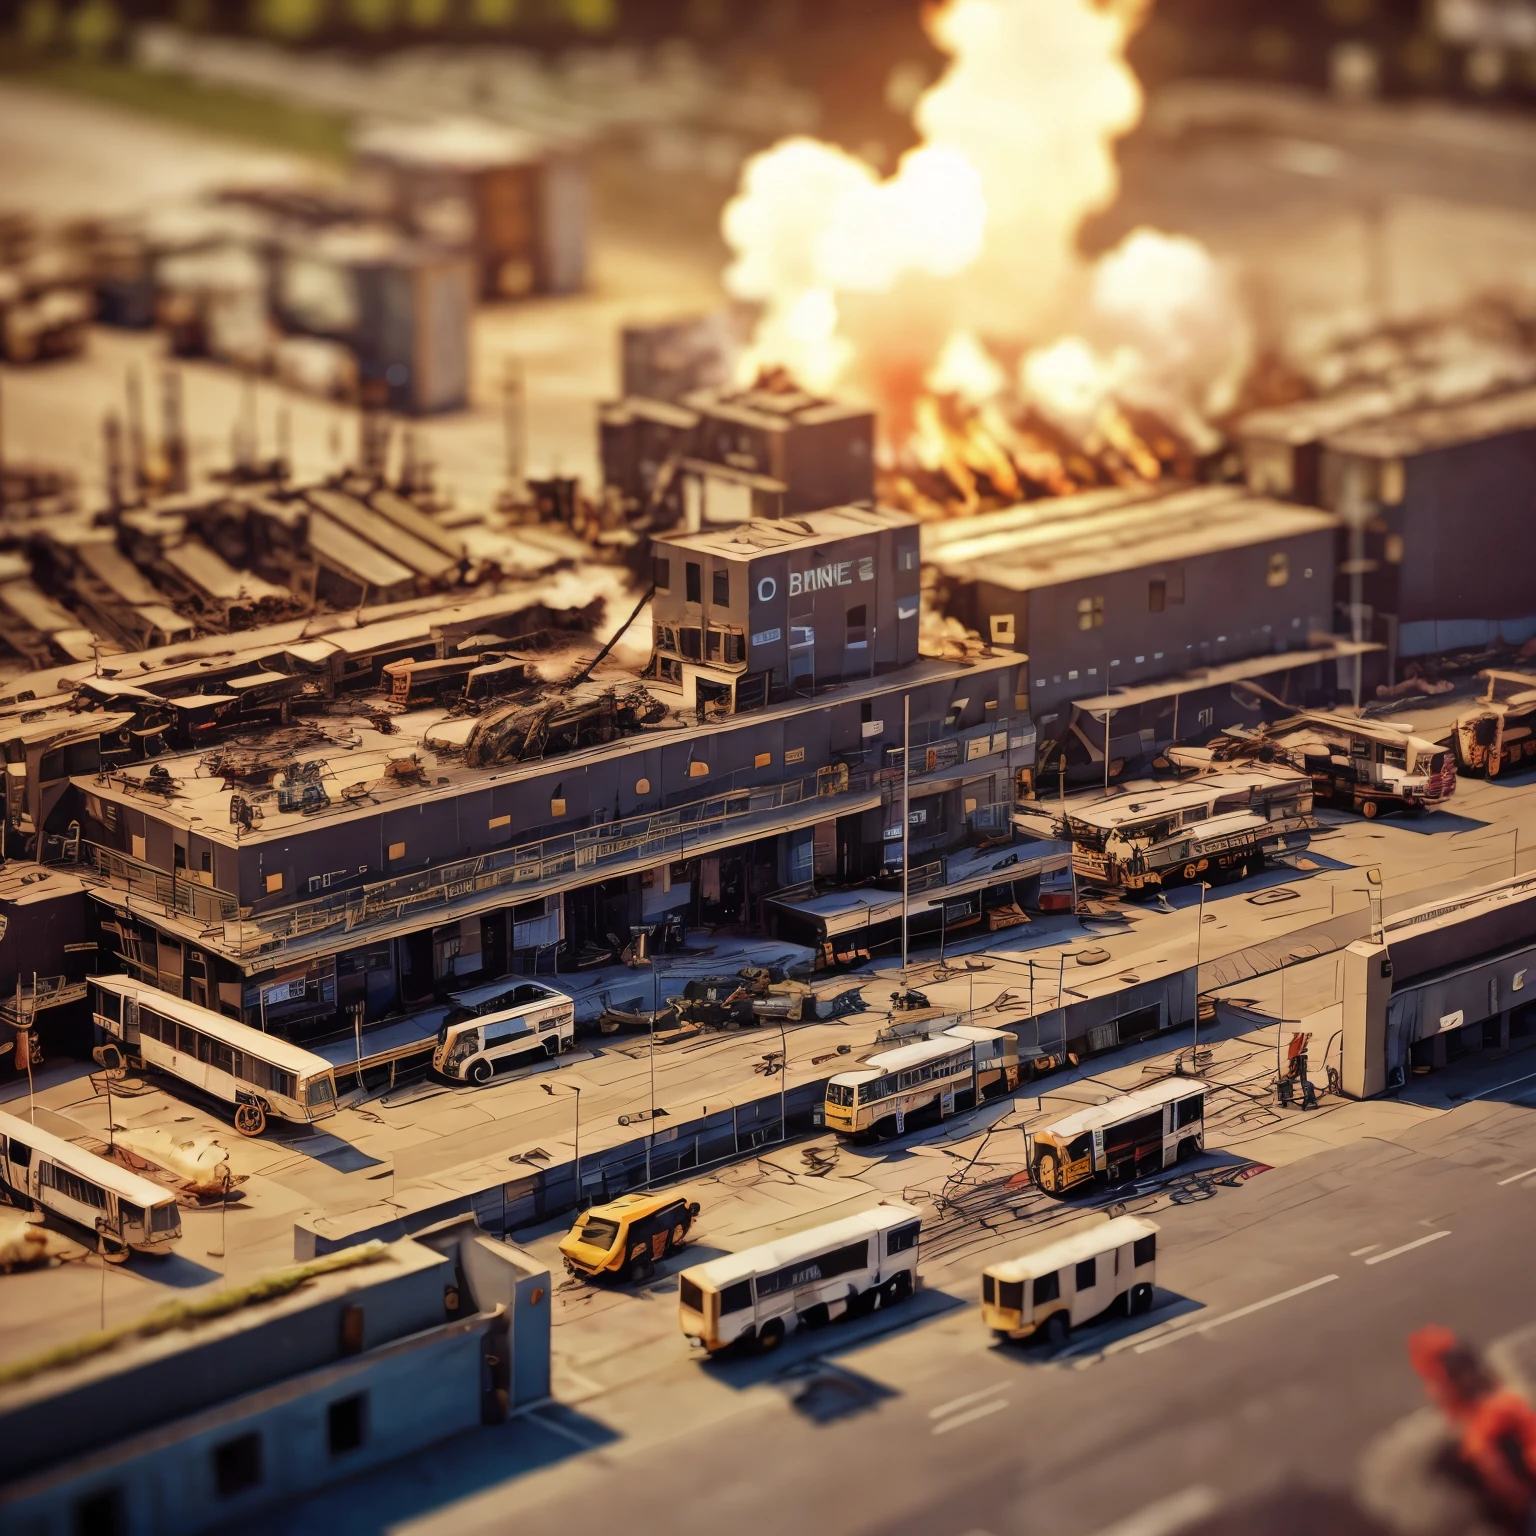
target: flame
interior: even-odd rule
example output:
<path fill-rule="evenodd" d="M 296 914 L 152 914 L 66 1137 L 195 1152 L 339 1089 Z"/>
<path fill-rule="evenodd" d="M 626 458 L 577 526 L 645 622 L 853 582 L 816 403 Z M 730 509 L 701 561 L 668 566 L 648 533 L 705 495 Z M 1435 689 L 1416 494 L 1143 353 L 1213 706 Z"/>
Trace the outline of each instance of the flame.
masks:
<path fill-rule="evenodd" d="M 951 62 L 913 110 L 922 141 L 886 180 L 839 148 L 798 136 L 750 160 L 722 222 L 734 259 L 725 279 L 731 292 L 762 305 L 762 319 L 741 367 L 744 379 L 779 364 L 814 391 L 848 388 L 874 396 L 884 408 L 886 489 L 923 516 L 971 510 L 1002 500 L 1159 476 L 1219 443 L 1210 419 L 1234 404 L 1252 360 L 1251 330 L 1232 279 L 1195 240 L 1141 228 L 1091 265 L 1076 252 L 1082 222 L 1119 192 L 1114 142 L 1139 120 L 1143 98 L 1124 51 L 1144 12 L 1143 0 L 946 0 L 925 15 L 931 37 Z"/>

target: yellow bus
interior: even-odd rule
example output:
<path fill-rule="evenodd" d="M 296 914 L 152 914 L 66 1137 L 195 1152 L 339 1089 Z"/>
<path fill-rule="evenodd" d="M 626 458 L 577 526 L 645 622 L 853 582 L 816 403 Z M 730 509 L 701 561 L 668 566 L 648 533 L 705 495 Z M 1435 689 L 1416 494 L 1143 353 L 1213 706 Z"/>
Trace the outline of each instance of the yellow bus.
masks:
<path fill-rule="evenodd" d="M 1054 1346 L 1065 1342 L 1074 1327 L 1107 1315 L 1136 1315 L 1150 1311 L 1154 1297 L 1157 1225 L 1140 1217 L 1123 1216 L 1106 1221 L 1096 1218 L 1054 1240 L 986 1267 L 981 1278 L 982 1319 L 1000 1342 L 1040 1336 Z"/>
<path fill-rule="evenodd" d="M 935 1111 L 940 1118 L 1016 1089 L 1019 1078 L 1017 1038 L 1012 1032 L 971 1025 L 958 1025 L 928 1039 L 872 1055 L 862 1067 L 832 1076 L 825 1091 L 823 1117 L 828 1128 L 845 1135 L 893 1135 L 905 1132 L 907 1119 L 924 1111 Z"/>
<path fill-rule="evenodd" d="M 686 1269 L 679 1277 L 680 1323 L 688 1342 L 713 1354 L 733 1347 L 775 1349 L 792 1329 L 818 1327 L 844 1316 L 861 1316 L 877 1307 L 897 1304 L 915 1292 L 922 1213 L 912 1206 L 891 1201 L 866 1212 Z"/>
<path fill-rule="evenodd" d="M 655 1263 L 683 1247 L 700 1208 L 697 1202 L 688 1202 L 677 1196 L 633 1193 L 592 1208 L 579 1217 L 559 1247 L 568 1274 L 589 1279 L 610 1276 L 642 1283 L 650 1278 Z"/>
<path fill-rule="evenodd" d="M 1034 1182 L 1047 1194 L 1060 1195 L 1091 1180 L 1114 1183 L 1145 1176 L 1193 1156 L 1203 1148 L 1203 1113 L 1208 1085 L 1196 1079 L 1173 1077 L 1133 1092 L 1117 1095 L 1106 1103 L 1082 1109 L 1031 1134 L 1028 1163 Z"/>

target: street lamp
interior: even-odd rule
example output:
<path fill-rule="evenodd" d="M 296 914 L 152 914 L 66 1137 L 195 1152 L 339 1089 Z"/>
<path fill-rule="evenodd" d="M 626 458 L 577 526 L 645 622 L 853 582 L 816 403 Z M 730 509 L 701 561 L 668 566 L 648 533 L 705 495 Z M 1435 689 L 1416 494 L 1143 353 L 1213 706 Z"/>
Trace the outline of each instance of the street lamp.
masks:
<path fill-rule="evenodd" d="M 1200 971 L 1205 899 L 1206 892 L 1210 888 L 1207 882 L 1199 882 L 1200 894 L 1197 923 L 1197 937 L 1194 974 L 1195 986 L 1194 1013 L 1194 1036 L 1191 1057 L 1191 1069 L 1198 1074 L 1198 1040 L 1200 993 Z"/>
<path fill-rule="evenodd" d="M 579 1147 L 580 1111 L 580 1086 L 573 1083 L 564 1083 L 558 1084 L 544 1083 L 540 1085 L 546 1093 L 553 1097 L 557 1087 L 565 1087 L 575 1095 L 575 1130 L 574 1155 L 576 1194 L 575 1204 L 579 1209 L 581 1197 L 581 1181 Z"/>

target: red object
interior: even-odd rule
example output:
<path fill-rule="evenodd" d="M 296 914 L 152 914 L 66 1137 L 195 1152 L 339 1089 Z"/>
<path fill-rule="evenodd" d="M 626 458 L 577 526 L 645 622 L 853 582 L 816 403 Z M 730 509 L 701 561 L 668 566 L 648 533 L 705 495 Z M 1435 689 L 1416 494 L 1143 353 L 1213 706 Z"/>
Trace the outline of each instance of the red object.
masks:
<path fill-rule="evenodd" d="M 1443 1326 L 1429 1325 L 1409 1337 L 1409 1360 L 1425 1382 L 1431 1398 L 1461 1434 L 1458 1453 L 1491 1497 L 1503 1508 L 1515 1514 L 1528 1511 L 1536 1499 L 1536 1410 L 1517 1392 L 1497 1382 L 1474 1351 Z"/>
<path fill-rule="evenodd" d="M 1047 892 L 1040 895 L 1038 902 L 1038 910 L 1043 913 L 1072 911 L 1072 898 L 1070 894 L 1065 892 Z"/>

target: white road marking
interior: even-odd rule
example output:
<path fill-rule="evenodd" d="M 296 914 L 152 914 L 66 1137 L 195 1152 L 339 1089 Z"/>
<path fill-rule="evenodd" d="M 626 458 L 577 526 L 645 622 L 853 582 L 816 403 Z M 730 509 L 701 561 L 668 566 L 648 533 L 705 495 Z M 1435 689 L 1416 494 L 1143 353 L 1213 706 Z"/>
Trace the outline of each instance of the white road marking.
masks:
<path fill-rule="evenodd" d="M 1215 1513 L 1218 1507 L 1218 1499 L 1213 1490 L 1204 1485 L 1196 1485 L 1157 1501 L 1134 1514 L 1099 1532 L 1097 1536 L 1170 1536 L 1182 1527 Z"/>
<path fill-rule="evenodd" d="M 1492 1085 L 1476 1093 L 1470 1094 L 1458 1102 L 1472 1102 L 1507 1088 L 1536 1079 L 1536 1073 L 1521 1076 L 1503 1083 Z"/>
<path fill-rule="evenodd" d="M 1375 1250 L 1381 1246 L 1378 1242 L 1352 1251 L 1349 1255 L 1351 1257 L 1360 1257 Z"/>
<path fill-rule="evenodd" d="M 1338 1274 L 1329 1274 L 1210 1320 L 1171 1332 L 1135 1346 L 1135 1353 L 1145 1353 L 1188 1336 L 1209 1331 L 1226 1323 L 1254 1313 L 1337 1280 Z"/>
<path fill-rule="evenodd" d="M 1366 1265 L 1374 1265 L 1423 1246 L 1451 1234 L 1448 1229 L 1432 1233 L 1366 1260 Z"/>
<path fill-rule="evenodd" d="M 1498 1187 L 1503 1187 L 1509 1184 L 1514 1183 L 1536 1174 L 1536 1168 L 1531 1168 L 1523 1172 L 1498 1181 Z"/>
<path fill-rule="evenodd" d="M 996 1412 L 1006 1409 L 1010 1404 L 1004 1399 L 995 1399 L 935 1425 L 930 1433 L 936 1436 L 944 1434 Z"/>
<path fill-rule="evenodd" d="M 1008 1382 L 999 1382 L 991 1387 L 965 1395 L 929 1410 L 928 1416 L 932 1419 L 944 1418 L 954 1411 L 980 1401 L 1006 1389 Z"/>

